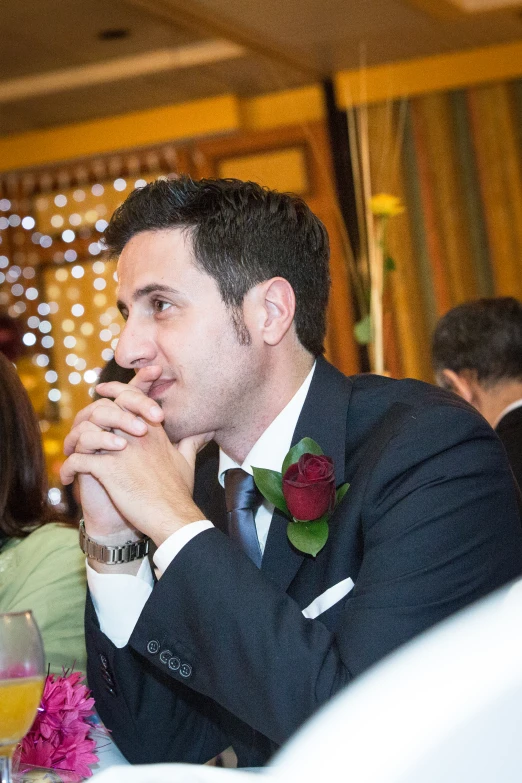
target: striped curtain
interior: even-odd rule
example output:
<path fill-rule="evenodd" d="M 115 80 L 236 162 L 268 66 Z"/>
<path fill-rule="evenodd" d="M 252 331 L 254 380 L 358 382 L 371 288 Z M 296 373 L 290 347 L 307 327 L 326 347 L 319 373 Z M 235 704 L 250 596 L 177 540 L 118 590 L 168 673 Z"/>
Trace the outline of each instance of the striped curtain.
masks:
<path fill-rule="evenodd" d="M 386 342 L 389 369 L 395 377 L 408 376 L 431 381 L 430 340 L 437 319 L 457 303 L 483 296 L 509 295 L 522 298 L 522 84 L 522 80 L 450 92 L 432 94 L 400 102 L 368 106 L 368 119 L 373 193 L 388 192 L 402 197 L 407 207 L 406 213 L 389 222 L 389 248 L 398 268 L 390 276 Z"/>

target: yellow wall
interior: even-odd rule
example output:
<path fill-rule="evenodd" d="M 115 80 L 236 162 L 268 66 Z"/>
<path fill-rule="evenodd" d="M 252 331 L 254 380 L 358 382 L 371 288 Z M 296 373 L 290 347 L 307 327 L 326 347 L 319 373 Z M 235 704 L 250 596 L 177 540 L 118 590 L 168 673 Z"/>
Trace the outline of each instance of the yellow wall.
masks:
<path fill-rule="evenodd" d="M 318 85 L 276 93 L 252 99 L 243 99 L 230 95 L 178 104 L 91 121 L 67 125 L 0 138 L 0 172 L 49 164 L 61 161 L 184 139 L 251 130 L 261 130 L 286 125 L 321 120 L 324 114 L 322 92 Z"/>
<path fill-rule="evenodd" d="M 466 87 L 498 81 L 505 81 L 522 76 L 522 40 L 513 43 L 484 47 L 465 51 L 408 60 L 361 69 L 339 72 L 336 77 L 336 92 L 337 102 L 340 108 L 368 103 L 377 103 L 417 95 Z"/>
<path fill-rule="evenodd" d="M 304 88 L 283 91 L 248 99 L 227 95 L 26 133 L 0 138 L 0 172 L 44 165 L 82 157 L 183 139 L 242 131 L 259 130 L 320 120 L 324 117 L 323 95 L 320 85 L 312 85 Z M 522 75 L 522 40 L 518 42 L 411 60 L 338 73 L 335 77 L 337 101 L 341 108 L 366 102 L 371 103 L 484 83 L 508 80 Z"/>

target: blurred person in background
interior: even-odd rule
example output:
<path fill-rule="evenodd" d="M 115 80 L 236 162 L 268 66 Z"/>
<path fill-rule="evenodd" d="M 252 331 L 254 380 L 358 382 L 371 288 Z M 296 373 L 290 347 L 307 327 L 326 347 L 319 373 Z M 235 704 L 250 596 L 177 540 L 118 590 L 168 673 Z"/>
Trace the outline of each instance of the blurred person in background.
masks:
<path fill-rule="evenodd" d="M 449 311 L 438 323 L 433 336 L 432 353 L 433 365 L 438 385 L 455 392 L 476 408 L 496 431 L 505 448 L 518 485 L 522 488 L 522 302 L 510 297 L 482 299 L 462 304 Z"/>
<path fill-rule="evenodd" d="M 115 381 L 127 384 L 135 377 L 135 371 L 132 369 L 122 367 L 116 363 L 115 358 L 111 358 L 103 368 L 97 381 L 97 384 Z M 100 396 L 96 391 L 93 396 L 94 400 L 100 399 Z"/>
<path fill-rule="evenodd" d="M 86 658 L 83 624 L 85 597 L 85 560 L 78 546 L 78 533 L 76 527 L 65 520 L 48 504 L 45 465 L 38 423 L 29 399 L 13 365 L 0 352 L 0 612 L 32 611 L 42 634 L 46 659 L 52 673 L 62 673 L 64 667 L 86 672 Z"/>

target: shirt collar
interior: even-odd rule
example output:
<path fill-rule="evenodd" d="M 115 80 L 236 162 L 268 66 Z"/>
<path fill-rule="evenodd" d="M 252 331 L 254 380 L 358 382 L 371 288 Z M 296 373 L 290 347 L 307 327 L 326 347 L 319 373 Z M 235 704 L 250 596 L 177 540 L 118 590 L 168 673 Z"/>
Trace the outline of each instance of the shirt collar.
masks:
<path fill-rule="evenodd" d="M 500 414 L 497 418 L 492 429 L 496 429 L 496 428 L 500 422 L 507 414 L 520 407 L 522 407 L 522 399 L 520 399 L 515 401 L 506 407 Z"/>
<path fill-rule="evenodd" d="M 240 466 L 220 449 L 219 456 L 219 470 L 218 475 L 220 484 L 224 487 L 224 474 L 228 469 L 240 467 L 252 476 L 252 466 L 273 470 L 280 471 L 285 457 L 290 448 L 293 434 L 308 392 L 316 365 L 315 361 L 312 369 L 296 393 L 284 408 L 262 434 L 252 448 L 241 466 Z"/>

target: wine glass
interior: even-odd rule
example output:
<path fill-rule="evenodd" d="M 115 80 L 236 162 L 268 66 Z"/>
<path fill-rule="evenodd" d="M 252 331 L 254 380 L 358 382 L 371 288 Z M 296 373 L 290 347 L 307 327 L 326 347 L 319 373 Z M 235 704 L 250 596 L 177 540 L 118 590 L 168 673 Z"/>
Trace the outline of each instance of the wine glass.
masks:
<path fill-rule="evenodd" d="M 42 639 L 37 625 L 30 610 L 24 612 L 0 614 L 0 783 L 12 783 L 11 772 L 11 759 L 16 746 L 29 730 L 34 720 L 43 690 L 44 676 L 44 655 Z"/>

